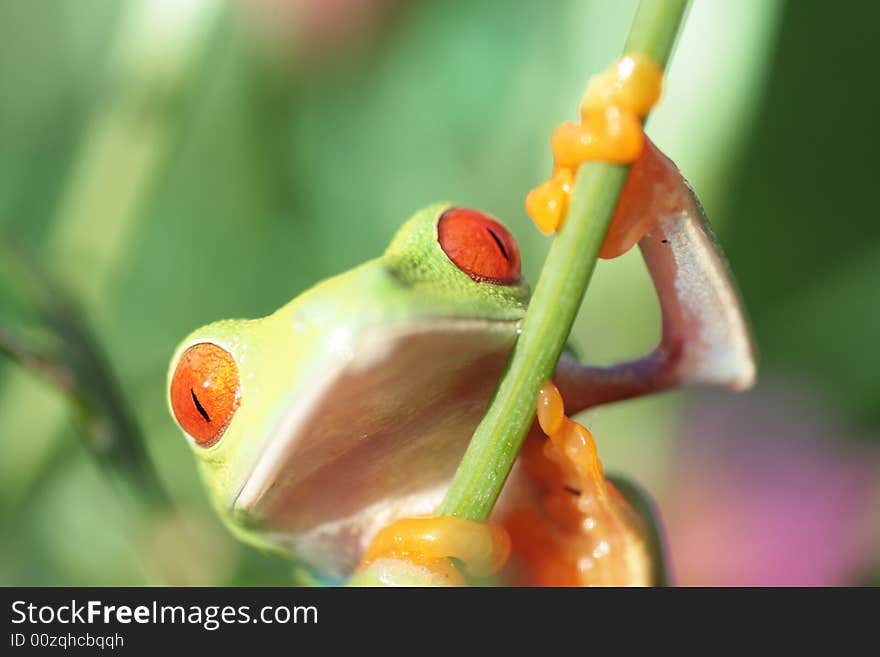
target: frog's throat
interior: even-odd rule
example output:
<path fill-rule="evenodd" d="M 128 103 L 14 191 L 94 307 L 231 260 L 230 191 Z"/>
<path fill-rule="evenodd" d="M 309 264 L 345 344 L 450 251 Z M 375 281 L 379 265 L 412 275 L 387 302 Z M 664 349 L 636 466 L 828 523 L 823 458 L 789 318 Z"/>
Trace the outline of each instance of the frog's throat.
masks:
<path fill-rule="evenodd" d="M 491 395 L 518 332 L 519 319 L 424 318 L 351 336 L 350 354 L 311 379 L 283 411 L 231 501 L 231 514 L 240 522 L 266 536 L 282 537 L 289 551 L 321 551 L 313 546 L 304 546 L 311 536 L 333 534 L 347 541 L 349 552 L 336 563 L 317 564 L 318 570 L 343 572 L 356 561 L 373 532 L 371 517 L 431 512 L 438 496 L 442 494 Z"/>

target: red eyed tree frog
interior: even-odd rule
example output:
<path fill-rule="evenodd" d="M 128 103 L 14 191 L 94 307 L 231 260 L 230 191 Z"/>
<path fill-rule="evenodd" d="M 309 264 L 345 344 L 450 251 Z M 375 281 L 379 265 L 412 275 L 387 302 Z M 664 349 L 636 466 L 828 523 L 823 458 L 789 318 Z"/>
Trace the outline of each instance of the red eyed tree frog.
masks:
<path fill-rule="evenodd" d="M 168 374 L 170 408 L 191 446 L 217 512 L 236 535 L 248 543 L 286 553 L 323 577 L 346 577 L 354 570 L 378 530 L 397 519 L 434 513 L 501 374 L 530 296 L 520 272 L 520 255 L 513 237 L 499 221 L 480 212 L 443 203 L 423 208 L 404 224 L 382 256 L 313 287 L 263 319 L 219 321 L 194 331 L 176 349 Z M 648 141 L 632 169 L 602 253 L 615 255 L 638 242 L 655 286 L 662 311 L 662 339 L 656 349 L 641 359 L 608 368 L 591 367 L 563 354 L 553 378 L 570 414 L 601 404 L 684 385 L 750 386 L 755 374 L 754 352 L 738 295 L 720 251 L 704 220 L 701 208 L 677 168 Z M 531 492 L 527 474 L 517 473 L 508 483 L 496 513 L 504 514 Z"/>

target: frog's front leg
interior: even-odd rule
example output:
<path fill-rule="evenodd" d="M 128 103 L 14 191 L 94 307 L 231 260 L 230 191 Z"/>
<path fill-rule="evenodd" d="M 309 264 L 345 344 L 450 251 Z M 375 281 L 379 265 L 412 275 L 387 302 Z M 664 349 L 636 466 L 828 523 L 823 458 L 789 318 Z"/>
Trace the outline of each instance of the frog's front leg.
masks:
<path fill-rule="evenodd" d="M 657 293 L 662 316 L 662 335 L 659 345 L 649 354 L 633 361 L 609 367 L 596 367 L 579 363 L 570 354 L 563 354 L 554 377 L 572 413 L 600 404 L 639 396 L 660 390 L 682 386 L 707 385 L 744 389 L 753 384 L 756 368 L 755 353 L 744 311 L 731 273 L 690 187 L 674 164 L 647 139 L 642 154 L 633 166 L 601 253 L 602 257 L 616 257 L 638 242 Z"/>

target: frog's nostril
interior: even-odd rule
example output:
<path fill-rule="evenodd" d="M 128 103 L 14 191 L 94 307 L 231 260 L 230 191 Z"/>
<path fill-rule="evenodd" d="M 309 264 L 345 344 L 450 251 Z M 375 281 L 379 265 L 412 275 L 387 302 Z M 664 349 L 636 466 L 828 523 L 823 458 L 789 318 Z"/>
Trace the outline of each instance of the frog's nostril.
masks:
<path fill-rule="evenodd" d="M 175 417 L 182 428 L 199 445 L 206 447 L 217 443 L 231 420 L 240 400 L 239 377 L 237 366 L 231 354 L 221 347 L 212 343 L 200 343 L 188 348 L 180 358 L 173 376 L 170 390 L 171 404 Z"/>

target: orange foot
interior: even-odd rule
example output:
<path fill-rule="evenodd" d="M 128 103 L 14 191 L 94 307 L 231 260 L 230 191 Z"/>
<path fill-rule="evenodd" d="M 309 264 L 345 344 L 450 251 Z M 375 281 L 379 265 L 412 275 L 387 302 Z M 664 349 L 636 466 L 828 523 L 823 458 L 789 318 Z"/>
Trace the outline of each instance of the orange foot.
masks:
<path fill-rule="evenodd" d="M 612 484 L 605 479 L 594 441 L 588 429 L 564 416 L 563 401 L 555 385 L 549 381 L 541 391 L 538 404 L 538 421 L 549 440 L 544 441 L 533 436 L 526 444 L 522 456 L 527 472 L 540 488 L 540 504 L 534 508 L 518 508 L 505 518 L 505 525 L 510 532 L 516 564 L 527 584 L 540 586 L 651 585 L 653 569 L 641 519 Z"/>
<path fill-rule="evenodd" d="M 450 559 L 457 559 L 467 574 L 476 577 L 486 577 L 499 571 L 505 565 L 510 553 L 510 538 L 502 526 L 491 523 L 483 523 L 450 516 L 400 519 L 385 527 L 376 535 L 364 558 L 362 569 L 382 559 L 403 561 L 422 569 L 437 580 L 455 586 L 462 586 L 468 583 L 463 573 Z"/>
<path fill-rule="evenodd" d="M 609 69 L 591 79 L 581 104 L 579 123 L 565 122 L 554 131 L 551 142 L 555 165 L 552 178 L 530 192 L 526 199 L 526 210 L 541 231 L 548 234 L 558 230 L 567 211 L 575 174 L 582 163 L 593 160 L 625 164 L 635 162 L 642 152 L 645 140 L 641 122 L 659 98 L 662 84 L 662 71 L 656 63 L 640 54 L 623 56 Z"/>

